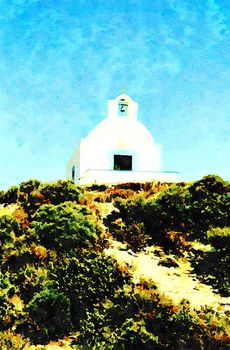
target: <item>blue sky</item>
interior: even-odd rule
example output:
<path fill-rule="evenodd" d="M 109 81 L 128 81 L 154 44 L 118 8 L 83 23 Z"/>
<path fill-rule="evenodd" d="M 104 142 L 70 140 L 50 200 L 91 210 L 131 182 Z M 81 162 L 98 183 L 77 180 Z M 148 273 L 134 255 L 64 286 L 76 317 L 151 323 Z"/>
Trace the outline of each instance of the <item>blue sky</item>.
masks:
<path fill-rule="evenodd" d="M 148 127 L 157 143 L 161 144 L 163 152 L 163 170 L 179 171 L 183 180 L 197 179 L 211 172 L 229 180 L 230 167 L 229 163 L 230 139 L 229 116 L 230 110 L 230 0 L 60 0 L 0 0 L 0 190 L 31 178 L 47 181 L 64 178 L 66 164 L 79 141 L 100 121 L 106 116 L 108 99 L 113 99 L 123 91 L 139 103 L 139 119 Z"/>

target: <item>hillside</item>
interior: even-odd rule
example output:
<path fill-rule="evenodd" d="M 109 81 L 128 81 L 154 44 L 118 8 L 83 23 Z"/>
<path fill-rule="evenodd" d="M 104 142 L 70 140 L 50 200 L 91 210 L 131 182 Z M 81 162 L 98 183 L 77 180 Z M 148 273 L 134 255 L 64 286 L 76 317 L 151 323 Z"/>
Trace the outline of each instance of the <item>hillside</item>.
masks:
<path fill-rule="evenodd" d="M 0 194 L 0 238 L 1 260 L 0 323 L 0 348 L 4 350 L 12 349 L 45 350 L 112 349 L 123 350 L 160 349 L 229 349 L 230 337 L 230 285 L 229 266 L 230 260 L 229 183 L 214 175 L 210 175 L 192 183 L 161 183 L 125 184 L 79 187 L 68 181 L 44 184 L 36 180 L 29 180 Z"/>

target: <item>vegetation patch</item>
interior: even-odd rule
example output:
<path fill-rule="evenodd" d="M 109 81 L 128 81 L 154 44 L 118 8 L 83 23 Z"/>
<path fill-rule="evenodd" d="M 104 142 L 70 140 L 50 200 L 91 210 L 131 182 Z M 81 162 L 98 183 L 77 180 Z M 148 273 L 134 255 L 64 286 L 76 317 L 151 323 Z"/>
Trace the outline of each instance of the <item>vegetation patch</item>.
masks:
<path fill-rule="evenodd" d="M 0 278 L 1 282 L 0 299 L 0 348 L 4 350 L 73 349 L 116 349 L 120 350 L 143 349 L 227 349 L 230 340 L 229 307 L 230 301 L 229 252 L 230 248 L 229 199 L 229 183 L 214 175 L 210 175 L 192 183 L 159 183 L 107 185 L 80 187 L 69 181 L 58 181 L 54 183 L 44 184 L 37 180 L 29 180 L 0 193 Z"/>

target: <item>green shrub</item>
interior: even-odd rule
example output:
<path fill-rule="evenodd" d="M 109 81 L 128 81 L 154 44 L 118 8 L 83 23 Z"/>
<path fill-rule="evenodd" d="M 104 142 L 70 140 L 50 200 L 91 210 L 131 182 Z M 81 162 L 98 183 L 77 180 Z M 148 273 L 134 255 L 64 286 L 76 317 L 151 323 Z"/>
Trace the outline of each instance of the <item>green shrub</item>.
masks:
<path fill-rule="evenodd" d="M 207 232 L 207 237 L 209 240 L 211 244 L 215 249 L 225 251 L 223 252 L 229 253 L 230 251 L 230 227 L 225 227 L 221 228 L 219 227 L 215 227 L 217 228 L 213 228 Z"/>
<path fill-rule="evenodd" d="M 4 191 L 0 191 L 0 204 L 2 204 L 6 203 L 5 198 L 5 192 Z"/>
<path fill-rule="evenodd" d="M 82 320 L 80 334 L 78 342 L 83 348 L 90 349 L 115 349 L 119 350 L 136 349 L 148 350 L 155 349 L 159 350 L 168 349 L 210 349 L 212 344 L 214 349 L 225 349 L 226 342 L 223 335 L 223 340 L 218 341 L 213 338 L 216 331 L 224 332 L 221 325 L 213 326 L 208 329 L 204 321 L 206 314 L 206 310 L 200 315 L 194 311 L 190 311 L 189 304 L 185 301 L 178 305 L 165 305 L 161 303 L 158 295 L 146 290 L 142 286 L 140 294 L 135 286 L 133 289 L 129 283 L 129 291 L 126 284 L 125 293 L 120 289 L 115 298 L 105 301 L 101 306 L 95 307 L 92 311 L 87 313 L 86 317 Z"/>
<path fill-rule="evenodd" d="M 59 339 L 72 331 L 81 331 L 81 323 L 87 316 L 94 312 L 95 308 L 102 307 L 102 303 L 108 298 L 112 299 L 117 289 L 123 285 L 124 278 L 120 272 L 108 257 L 98 252 L 94 252 L 83 249 L 77 257 L 75 253 L 72 257 L 66 257 L 50 263 L 47 277 L 42 281 L 40 281 L 39 289 L 32 295 L 31 299 L 28 303 L 28 309 L 33 330 L 30 336 L 34 343 L 45 342 Z M 24 329 L 24 335 L 29 336 L 28 332 Z"/>
<path fill-rule="evenodd" d="M 18 199 L 18 196 L 19 190 L 17 186 L 13 186 L 9 188 L 5 193 L 5 197 L 4 202 L 9 204 L 16 203 Z"/>
<path fill-rule="evenodd" d="M 14 282 L 9 274 L 10 273 L 4 273 L 0 270 L 0 279 L 1 283 L 0 296 L 0 331 L 8 329 L 14 325 L 16 323 L 20 324 L 19 323 L 24 320 L 23 319 L 25 315 L 24 311 L 19 308 L 15 307 L 15 305 L 12 301 L 11 303 L 11 299 L 13 296 L 15 300 L 19 300 L 19 296 L 20 294 L 19 288 Z"/>
<path fill-rule="evenodd" d="M 230 277 L 229 272 L 230 258 L 229 254 L 226 250 L 218 249 L 217 251 L 205 252 L 197 251 L 193 252 L 193 256 L 191 260 L 191 264 L 193 268 L 193 271 L 202 282 L 212 286 L 214 290 L 224 297 L 230 297 Z"/>
<path fill-rule="evenodd" d="M 66 251 L 73 248 L 90 246 L 97 237 L 96 230 L 96 224 L 95 219 L 90 211 L 87 207 L 72 203 L 73 202 L 66 202 L 58 205 L 46 204 L 41 206 L 33 216 L 30 229 L 27 231 L 38 240 L 37 241 L 49 249 L 55 249 L 61 252 Z"/>
<path fill-rule="evenodd" d="M 32 332 L 30 339 L 36 343 L 45 342 L 49 340 L 61 338 L 66 334 L 67 334 L 71 331 L 70 302 L 68 298 L 65 293 L 61 292 L 59 286 L 54 282 L 50 282 L 45 284 L 40 292 L 36 293 L 28 304 L 27 308 L 30 316 L 35 324 L 37 328 L 37 332 Z"/>
<path fill-rule="evenodd" d="M 8 331 L 0 332 L 0 349 L 3 350 L 30 350 L 30 344 L 28 340 L 29 339 L 24 338 L 19 334 L 17 334 L 11 330 L 6 330 Z"/>
<path fill-rule="evenodd" d="M 87 186 L 84 188 L 88 191 L 92 191 L 103 192 L 109 187 L 107 185 L 103 184 L 93 184 L 88 186 Z"/>
<path fill-rule="evenodd" d="M 1 250 L 5 250 L 6 248 L 6 244 L 13 244 L 14 240 L 14 236 L 12 235 L 18 236 L 22 234 L 22 231 L 20 227 L 18 222 L 12 217 L 9 215 L 2 215 L 4 216 L 0 216 L 0 244 Z"/>
<path fill-rule="evenodd" d="M 60 180 L 54 183 L 48 183 L 42 186 L 40 190 L 40 193 L 44 196 L 46 200 L 49 200 L 51 204 L 57 205 L 66 201 L 74 201 L 79 203 L 79 201 L 82 197 L 83 196 L 83 192 L 81 188 L 77 186 L 71 181 L 68 181 Z"/>
<path fill-rule="evenodd" d="M 205 252 L 207 253 L 199 252 L 194 252 L 195 255 L 191 261 L 194 268 L 194 272 L 198 275 L 200 280 L 205 283 L 209 284 L 223 296 L 227 298 L 230 294 L 230 277 L 229 273 L 230 257 L 229 253 L 230 251 L 230 227 L 225 227 L 223 228 L 217 227 L 209 230 L 206 235 L 209 243 L 215 248 L 215 251 Z"/>
<path fill-rule="evenodd" d="M 230 220 L 229 216 L 230 208 L 230 203 L 228 189 L 228 185 L 221 179 L 211 175 L 189 185 L 178 186 L 177 184 L 173 184 L 156 194 L 155 193 L 147 198 L 141 197 L 123 199 L 117 198 L 114 203 L 118 210 L 111 213 L 104 221 L 116 238 L 125 242 L 129 236 L 129 243 L 135 245 L 134 238 L 130 229 L 132 225 L 142 225 L 142 235 L 150 236 L 153 244 L 158 244 L 162 245 L 167 249 L 174 249 L 175 244 L 172 241 L 168 232 L 177 232 L 186 238 L 189 234 L 191 239 L 197 239 L 207 243 L 207 237 L 206 232 L 212 227 L 222 227 L 230 225 Z M 117 224 L 120 218 L 120 225 Z"/>
<path fill-rule="evenodd" d="M 113 298 L 115 291 L 123 285 L 125 279 L 114 263 L 110 259 L 100 252 L 95 252 L 83 249 L 79 255 L 66 259 L 64 264 L 62 260 L 57 262 L 51 272 L 51 278 L 57 280 L 64 293 L 66 293 L 71 301 L 72 309 L 72 317 L 73 323 L 77 327 L 79 326 L 79 322 L 86 316 L 87 312 L 92 312 L 95 306 L 99 304 L 108 298 Z"/>
<path fill-rule="evenodd" d="M 226 188 L 228 184 L 227 182 L 226 182 L 220 177 L 216 175 L 207 175 L 209 176 L 204 176 L 201 180 L 195 181 L 189 188 L 189 190 L 193 197 L 193 200 L 200 200 L 204 198 L 206 198 L 212 194 L 218 194 L 220 195 L 226 193 Z"/>
<path fill-rule="evenodd" d="M 29 180 L 8 191 L 7 197 L 10 202 L 18 204 L 15 213 L 0 218 L 0 232 L 1 254 L 0 277 L 1 282 L 0 299 L 0 329 L 1 333 L 0 348 L 7 349 L 22 349 L 27 343 L 19 333 L 29 337 L 36 344 L 44 344 L 51 340 L 56 340 L 75 332 L 78 339 L 73 348 L 117 350 L 146 349 L 192 349 L 209 348 L 226 349 L 227 336 L 221 321 L 215 324 L 216 317 L 212 316 L 210 310 L 195 314 L 187 304 L 173 305 L 148 282 L 133 285 L 123 265 L 119 271 L 115 261 L 105 256 L 102 252 L 104 242 L 99 246 L 97 237 L 100 232 L 96 221 L 99 217 L 99 205 L 93 201 L 100 194 L 89 192 L 84 198 L 82 190 L 69 181 L 60 181 L 56 183 L 42 185 L 38 180 Z M 141 184 L 133 185 L 130 192 L 130 184 L 119 185 L 105 190 L 100 197 L 107 200 L 113 199 L 117 210 L 110 214 L 104 222 L 109 228 L 109 235 L 105 231 L 104 240 L 111 234 L 118 240 L 128 243 L 133 250 L 138 250 L 147 245 L 156 243 L 169 250 L 193 237 L 211 244 L 215 249 L 208 251 L 187 250 L 193 270 L 203 282 L 210 284 L 224 296 L 229 296 L 229 220 L 228 216 L 229 204 L 229 185 L 221 179 L 211 175 L 191 184 Z M 86 202 L 88 207 L 76 204 Z M 193 246 L 189 241 L 186 248 Z M 103 191 L 103 186 L 96 189 Z"/>
<path fill-rule="evenodd" d="M 19 185 L 19 191 L 22 192 L 29 194 L 35 190 L 36 190 L 41 186 L 41 182 L 39 180 L 33 179 L 31 180 L 30 180 L 23 182 Z"/>
<path fill-rule="evenodd" d="M 220 177 L 214 175 L 204 176 L 201 180 L 195 182 L 188 187 L 189 192 L 191 196 L 188 213 L 191 223 L 190 227 L 194 234 L 193 237 L 196 238 L 200 238 L 201 240 L 206 238 L 206 231 L 213 227 L 220 227 L 229 226 L 230 224 L 229 212 L 230 208 L 230 200 L 229 187 L 228 183 L 223 181 Z"/>

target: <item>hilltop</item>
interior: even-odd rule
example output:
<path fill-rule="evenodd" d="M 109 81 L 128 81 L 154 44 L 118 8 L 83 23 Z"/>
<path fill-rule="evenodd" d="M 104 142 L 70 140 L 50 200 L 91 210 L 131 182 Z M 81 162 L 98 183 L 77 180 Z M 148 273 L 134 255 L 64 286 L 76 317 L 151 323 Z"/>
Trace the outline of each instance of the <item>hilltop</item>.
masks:
<path fill-rule="evenodd" d="M 230 184 L 214 174 L 191 183 L 130 183 L 110 185 L 77 186 L 69 181 L 58 181 L 54 183 L 42 183 L 37 180 L 29 180 L 0 193 L 0 243 L 1 255 L 0 330 L 0 346 L 2 350 L 19 349 L 37 350 L 80 349 L 144 349 L 228 349 L 230 337 L 229 309 L 230 299 L 229 252 L 230 248 L 229 197 Z"/>

